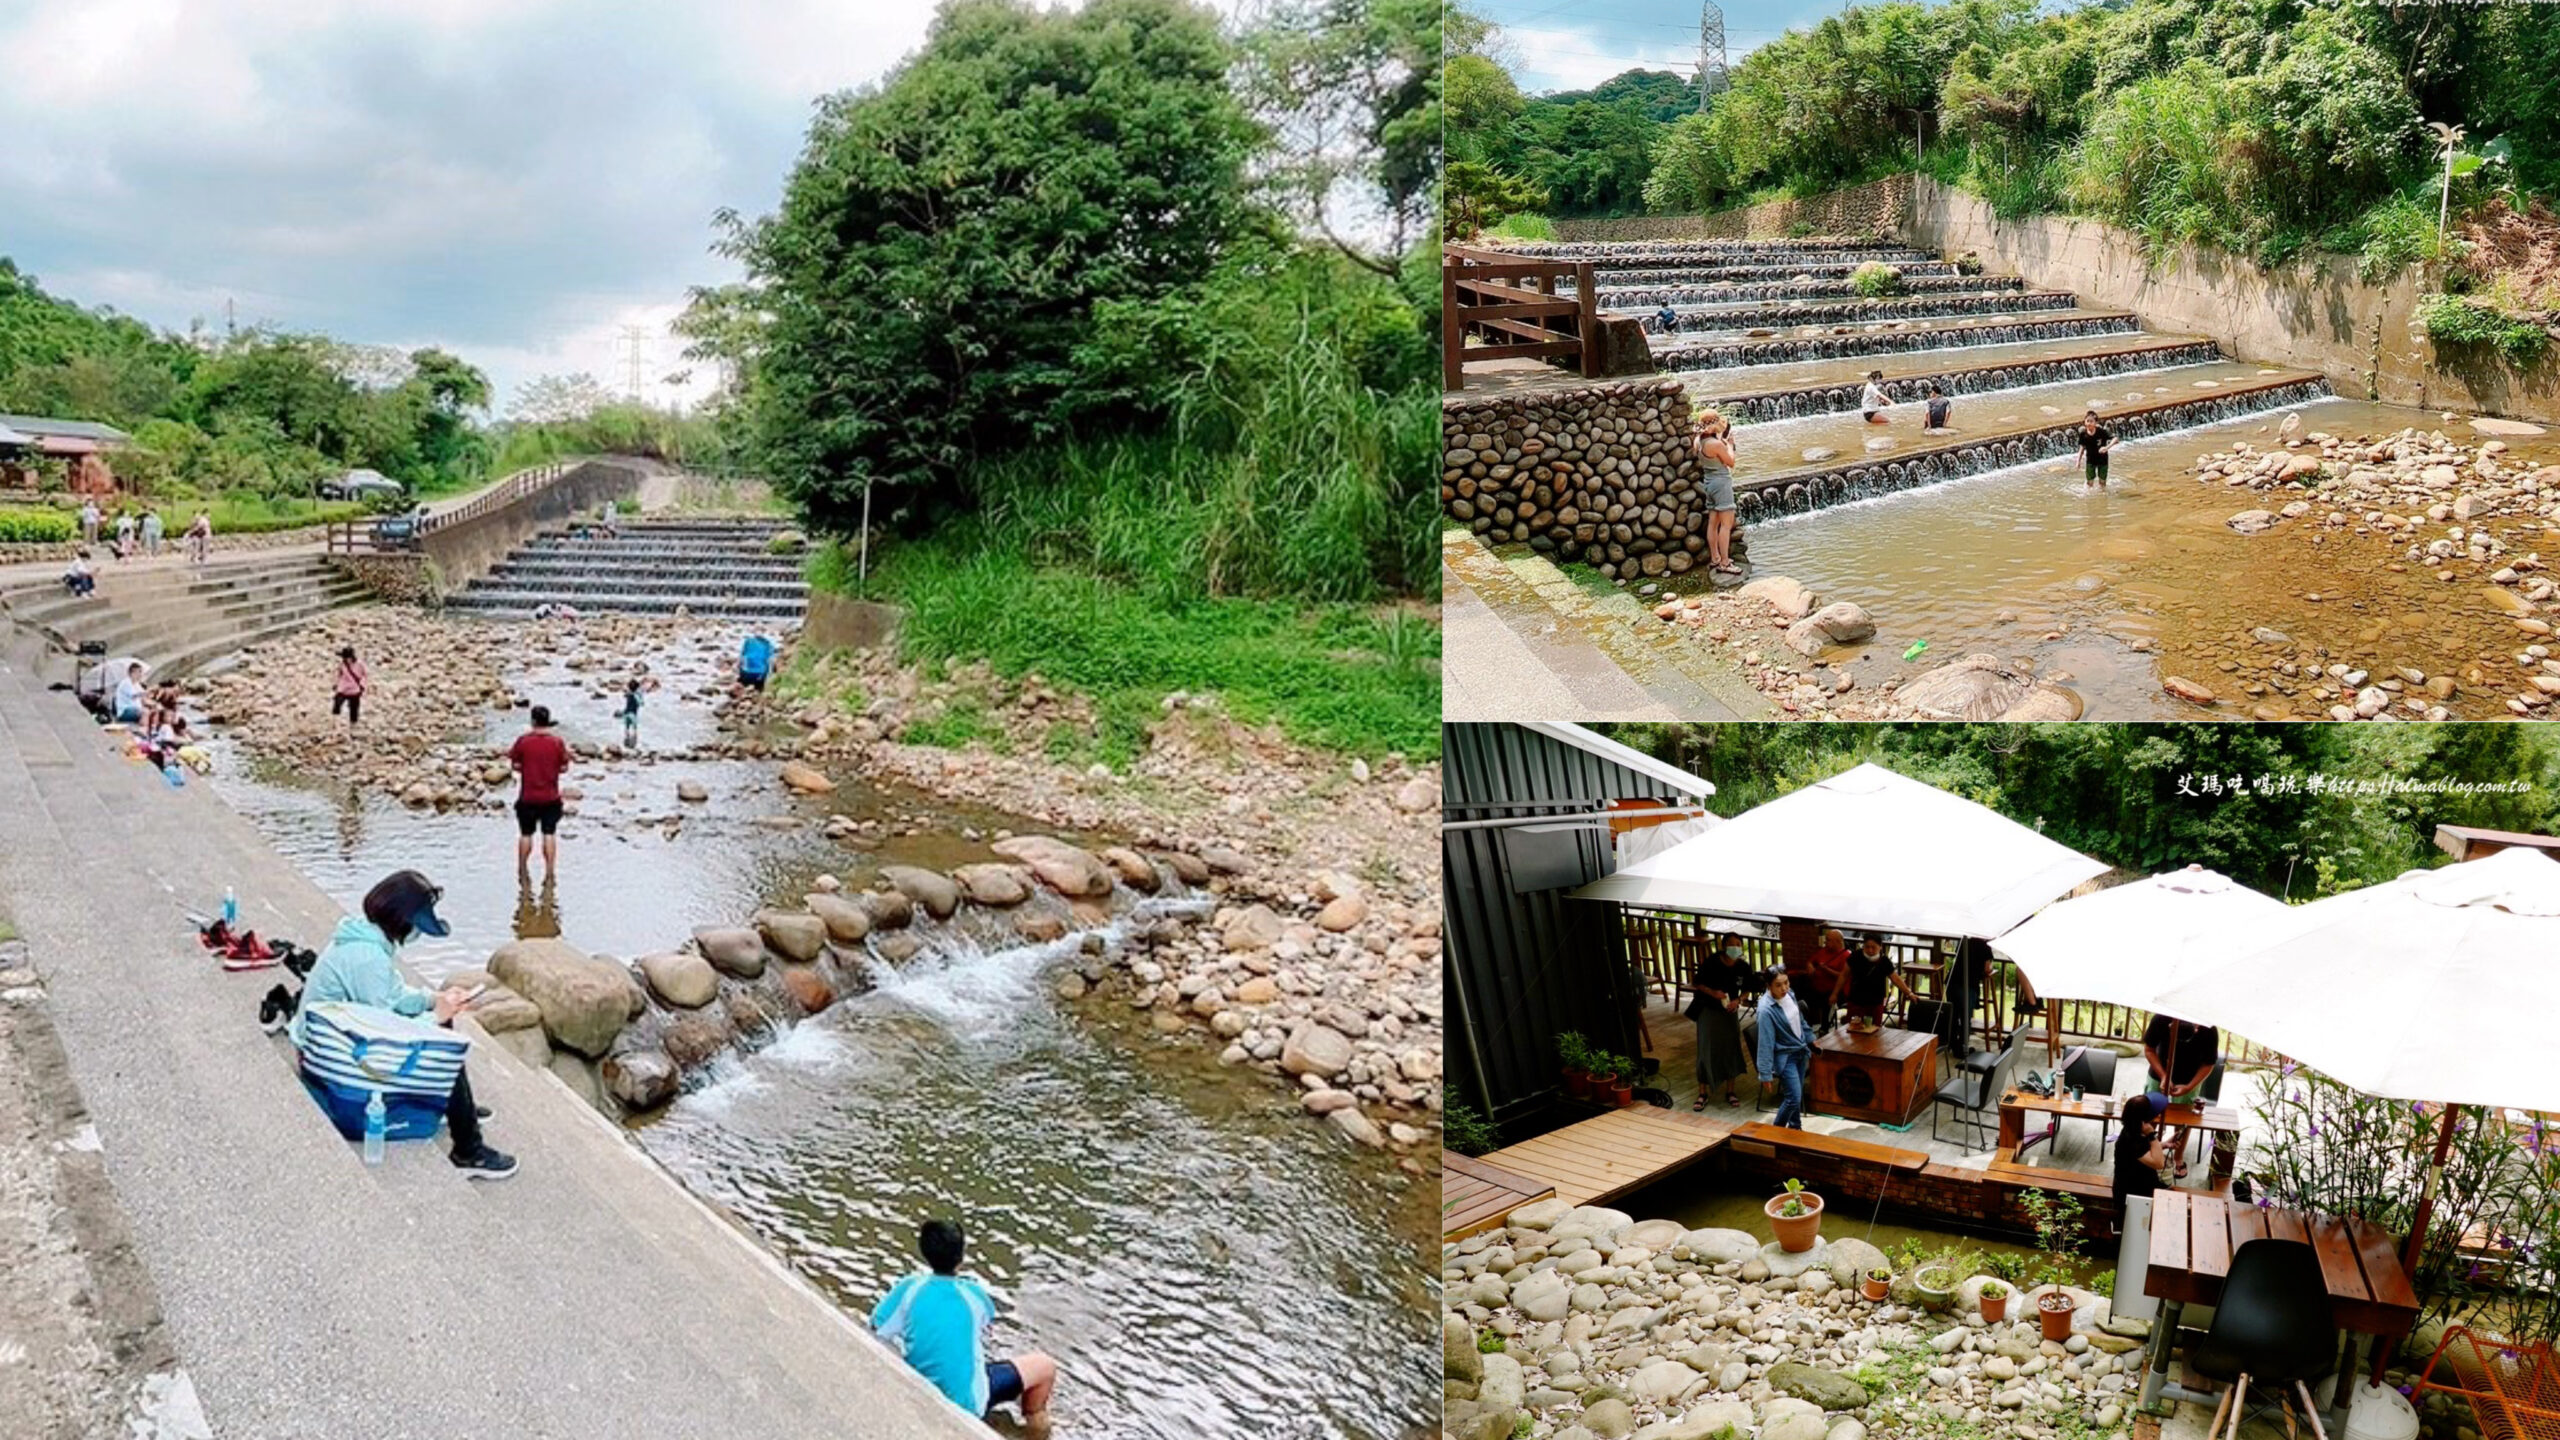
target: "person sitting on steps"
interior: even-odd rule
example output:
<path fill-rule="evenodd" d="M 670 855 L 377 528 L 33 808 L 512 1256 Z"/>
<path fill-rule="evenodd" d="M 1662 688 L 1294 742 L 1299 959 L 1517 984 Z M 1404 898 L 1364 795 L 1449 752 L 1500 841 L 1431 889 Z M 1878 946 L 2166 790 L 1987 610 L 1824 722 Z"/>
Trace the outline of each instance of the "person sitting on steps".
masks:
<path fill-rule="evenodd" d="M 437 1023 L 446 1025 L 469 1004 L 465 992 L 450 988 L 432 993 L 408 984 L 398 970 L 393 954 L 417 935 L 444 937 L 451 932 L 434 910 L 443 892 L 417 870 L 401 870 L 380 881 L 364 896 L 364 917 L 344 919 L 309 974 L 299 1003 L 293 1003 L 289 1032 L 298 1053 L 306 1047 L 305 1020 L 311 1004 L 338 1001 L 368 1006 L 411 1017 L 431 1010 Z M 445 1115 L 454 1142 L 450 1160 L 472 1180 L 501 1180 L 516 1172 L 516 1160 L 486 1143 L 479 1124 L 488 1114 L 475 1104 L 467 1071 L 457 1075 Z"/>
<path fill-rule="evenodd" d="M 981 1280 L 958 1273 L 964 1252 L 964 1236 L 958 1222 L 932 1218 L 920 1228 L 919 1249 L 931 1270 L 906 1276 L 894 1284 L 869 1317 L 873 1329 L 952 1402 L 974 1417 L 985 1417 L 995 1406 L 1019 1401 L 1028 1433 L 1039 1437 L 1048 1433 L 1047 1405 L 1057 1378 L 1057 1364 L 1043 1352 L 1029 1351 L 1004 1359 L 986 1359 L 985 1333 L 994 1316 L 993 1301 Z"/>

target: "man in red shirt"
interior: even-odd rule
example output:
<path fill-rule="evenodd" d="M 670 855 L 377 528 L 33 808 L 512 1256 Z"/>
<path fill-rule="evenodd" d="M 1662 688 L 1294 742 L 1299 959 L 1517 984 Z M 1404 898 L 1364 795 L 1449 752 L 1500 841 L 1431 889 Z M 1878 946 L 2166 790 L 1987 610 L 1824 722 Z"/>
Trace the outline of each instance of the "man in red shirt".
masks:
<path fill-rule="evenodd" d="M 541 832 L 546 879 L 557 870 L 557 827 L 564 811 L 559 779 L 571 761 L 568 746 L 552 731 L 553 719 L 547 707 L 538 705 L 531 708 L 531 729 L 515 741 L 509 752 L 510 763 L 520 776 L 520 789 L 514 808 L 519 830 L 517 853 L 520 877 L 527 873 L 536 828 Z"/>

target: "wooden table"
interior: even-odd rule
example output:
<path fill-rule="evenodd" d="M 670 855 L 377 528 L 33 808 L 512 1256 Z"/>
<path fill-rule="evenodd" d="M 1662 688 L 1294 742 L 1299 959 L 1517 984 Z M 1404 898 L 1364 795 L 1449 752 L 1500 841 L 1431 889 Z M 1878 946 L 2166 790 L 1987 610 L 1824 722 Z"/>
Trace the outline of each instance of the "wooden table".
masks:
<path fill-rule="evenodd" d="M 2233 1204 L 2224 1196 L 2163 1189 L 2153 1196 L 2144 1293 L 2164 1302 L 2151 1341 L 2150 1364 L 2140 1395 L 2141 1407 L 2157 1403 L 2179 1319 L 2186 1304 L 2218 1304 L 2234 1251 L 2251 1239 L 2270 1238 L 2306 1241 L 2317 1250 L 2335 1321 L 2342 1330 L 2382 1336 L 2399 1336 L 2412 1329 L 2419 1309 L 2411 1278 L 2399 1261 L 2399 1246 L 2387 1232 L 2358 1217 L 2344 1219 L 2282 1209 Z"/>
<path fill-rule="evenodd" d="M 2051 1140 L 2061 1119 L 2090 1119 L 2101 1123 L 2102 1145 L 2105 1127 L 2117 1117 L 2116 1106 L 2110 1097 L 2094 1096 L 2075 1101 L 2069 1095 L 2045 1096 L 2011 1088 L 1999 1100 L 1998 1146 L 2020 1155 L 2035 1142 Z M 2025 1118 L 2030 1112 L 2052 1116 L 2044 1129 L 2031 1139 L 2025 1132 Z"/>
<path fill-rule="evenodd" d="M 2067 1096 L 2044 1096 L 2012 1089 L 1999 1100 L 1998 1146 L 2020 1154 L 2033 1142 L 2025 1133 L 2025 1118 L 2030 1111 L 2055 1117 L 2038 1139 L 2048 1139 L 2061 1118 L 2081 1118 L 2107 1122 L 2121 1119 L 2121 1104 L 2112 1098 L 2092 1096 L 2076 1101 Z M 2208 1172 L 2212 1190 L 2225 1191 L 2235 1170 L 2241 1121 L 2235 1109 L 2217 1106 L 2172 1105 L 2161 1118 L 2162 1130 L 2177 1126 L 2208 1132 L 2212 1139 Z"/>
<path fill-rule="evenodd" d="M 1888 1027 L 1869 1034 L 1855 1034 L 1843 1026 L 1820 1037 L 1813 1045 L 1806 1109 L 1877 1124 L 1908 1125 L 1932 1103 L 1935 1088 L 1936 1036 Z"/>

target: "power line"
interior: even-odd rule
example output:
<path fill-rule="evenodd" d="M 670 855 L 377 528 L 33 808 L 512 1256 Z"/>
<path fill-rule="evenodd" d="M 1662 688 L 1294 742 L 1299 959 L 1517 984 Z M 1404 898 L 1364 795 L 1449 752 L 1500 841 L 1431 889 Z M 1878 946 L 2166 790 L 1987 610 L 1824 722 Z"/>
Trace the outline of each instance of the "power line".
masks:
<path fill-rule="evenodd" d="M 1714 0 L 1703 0 L 1700 27 L 1700 53 L 1698 77 L 1699 109 L 1702 114 L 1709 109 L 1713 96 L 1722 92 L 1728 84 L 1725 29 L 1723 12 Z"/>

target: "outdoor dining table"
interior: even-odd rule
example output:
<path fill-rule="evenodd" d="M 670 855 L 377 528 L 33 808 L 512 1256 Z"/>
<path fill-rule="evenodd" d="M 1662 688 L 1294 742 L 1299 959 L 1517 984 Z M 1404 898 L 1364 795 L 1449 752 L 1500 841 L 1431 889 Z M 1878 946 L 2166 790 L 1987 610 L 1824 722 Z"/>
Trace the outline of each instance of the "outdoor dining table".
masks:
<path fill-rule="evenodd" d="M 2386 1231 L 2358 1217 L 2342 1218 L 2232 1202 L 2222 1195 L 2163 1190 L 2153 1195 L 2144 1293 L 2163 1302 L 2153 1332 L 2139 1404 L 2146 1409 L 2158 1404 L 2183 1306 L 2219 1303 L 2233 1252 L 2251 1239 L 2270 1238 L 2306 1241 L 2317 1253 L 2334 1320 L 2342 1330 L 2385 1337 L 2405 1335 L 2414 1325 L 2419 1309 L 2411 1278 L 2400 1262 L 2398 1244 Z"/>
<path fill-rule="evenodd" d="M 2066 1095 L 2044 1096 L 2011 1088 L 2000 1099 L 1998 1143 L 2017 1155 L 2037 1141 L 2052 1139 L 2052 1126 L 2030 1138 L 2025 1131 L 2027 1113 L 2042 1113 L 2060 1119 L 2077 1118 L 2111 1122 L 2121 1118 L 2121 1103 L 2108 1096 L 2088 1096 L 2076 1100 Z M 2221 1191 L 2235 1171 L 2241 1122 L 2236 1110 L 2218 1106 L 2172 1105 L 2160 1116 L 2163 1130 L 2179 1126 L 2206 1132 L 2212 1137 L 2208 1172 L 2210 1189 Z"/>

